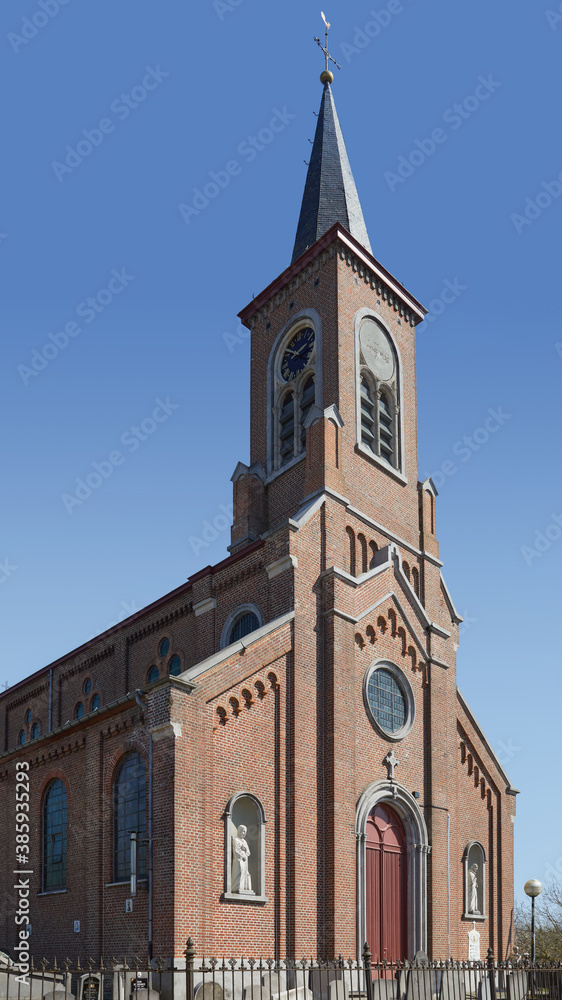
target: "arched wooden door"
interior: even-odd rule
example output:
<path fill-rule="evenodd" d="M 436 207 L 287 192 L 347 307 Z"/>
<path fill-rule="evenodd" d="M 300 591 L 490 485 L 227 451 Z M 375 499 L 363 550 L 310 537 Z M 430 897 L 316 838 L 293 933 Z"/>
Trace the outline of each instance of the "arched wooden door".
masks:
<path fill-rule="evenodd" d="M 387 960 L 400 960 L 407 957 L 407 872 L 406 837 L 401 819 L 391 807 L 379 804 L 374 809 L 367 820 L 366 855 L 366 871 L 367 939 L 374 961 Z"/>

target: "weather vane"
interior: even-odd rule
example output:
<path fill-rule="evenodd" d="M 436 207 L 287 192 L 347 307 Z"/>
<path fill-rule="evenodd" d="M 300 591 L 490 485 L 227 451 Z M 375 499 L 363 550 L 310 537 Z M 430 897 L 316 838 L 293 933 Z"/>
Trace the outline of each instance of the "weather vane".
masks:
<path fill-rule="evenodd" d="M 338 69 L 342 68 L 331 55 L 328 48 L 328 33 L 331 25 L 327 20 L 323 11 L 322 10 L 321 15 L 325 25 L 325 45 L 323 46 L 320 39 L 316 35 L 314 39 L 322 50 L 325 56 L 326 62 L 326 69 L 321 75 L 320 79 L 323 84 L 328 83 L 332 83 L 334 79 L 334 75 L 329 68 L 329 61 L 333 62 Z"/>

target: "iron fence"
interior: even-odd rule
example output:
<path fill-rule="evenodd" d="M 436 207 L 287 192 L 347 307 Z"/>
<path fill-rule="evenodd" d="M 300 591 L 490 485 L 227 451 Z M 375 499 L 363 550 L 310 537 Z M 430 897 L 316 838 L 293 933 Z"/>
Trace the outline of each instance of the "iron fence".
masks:
<path fill-rule="evenodd" d="M 562 963 L 530 965 L 524 962 L 496 962 L 490 951 L 485 962 L 453 961 L 429 961 L 419 957 L 413 962 L 373 962 L 367 946 L 360 960 L 339 958 L 325 961 L 312 959 L 292 960 L 198 957 L 191 937 L 181 960 L 138 958 L 97 962 L 93 960 L 31 963 L 28 973 L 15 964 L 0 966 L 0 1000 L 159 1000 L 562 1000 Z"/>

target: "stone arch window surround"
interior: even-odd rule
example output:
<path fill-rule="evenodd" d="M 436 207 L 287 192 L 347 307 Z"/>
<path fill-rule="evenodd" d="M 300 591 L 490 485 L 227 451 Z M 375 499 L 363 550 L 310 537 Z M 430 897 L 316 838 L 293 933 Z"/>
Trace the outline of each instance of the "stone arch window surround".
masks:
<path fill-rule="evenodd" d="M 355 315 L 355 378 L 356 400 L 356 446 L 359 451 L 386 471 L 404 483 L 408 482 L 405 475 L 403 367 L 401 355 L 395 338 L 386 322 L 376 311 L 370 308 L 362 308 Z M 362 443 L 361 420 L 361 373 L 365 373 L 370 386 L 374 388 L 379 396 L 382 389 L 390 405 L 392 420 L 394 443 L 394 464 L 391 465 Z M 387 382 L 380 379 L 362 362 L 360 336 L 362 325 L 368 319 L 374 321 L 382 330 L 390 340 L 395 356 L 396 371 L 393 377 Z M 376 419 L 379 420 L 378 409 L 380 401 L 377 396 L 374 401 L 376 405 Z"/>
<path fill-rule="evenodd" d="M 268 479 L 279 475 L 301 460 L 305 454 L 304 450 L 295 454 L 293 458 L 279 467 L 279 455 L 278 428 L 279 422 L 278 403 L 285 394 L 284 390 L 292 386 L 295 393 L 295 416 L 300 413 L 301 390 L 310 375 L 314 374 L 315 384 L 315 406 L 322 408 L 323 389 L 322 380 L 322 325 L 319 313 L 313 309 L 305 309 L 292 316 L 279 333 L 273 344 L 268 361 L 267 384 L 267 440 L 268 444 L 267 467 Z M 315 331 L 315 345 L 312 360 L 305 370 L 292 382 L 286 383 L 280 378 L 279 369 L 280 359 L 285 346 L 298 330 L 309 326 Z"/>
<path fill-rule="evenodd" d="M 486 903 L 487 899 L 487 861 L 485 849 L 479 841 L 472 840 L 466 845 L 463 856 L 464 913 L 463 911 L 463 919 L 469 921 L 483 921 L 487 919 Z M 470 876 L 470 872 L 473 865 L 477 865 L 478 869 L 476 873 L 477 889 L 478 911 L 471 909 L 473 881 Z"/>
<path fill-rule="evenodd" d="M 265 623 L 264 617 L 260 609 L 255 605 L 251 603 L 248 603 L 238 606 L 228 617 L 224 625 L 221 635 L 220 648 L 224 650 L 231 642 L 230 636 L 234 626 L 238 620 L 247 614 L 254 614 L 258 620 L 258 627 L 262 627 Z"/>
<path fill-rule="evenodd" d="M 412 959 L 417 951 L 427 952 L 427 860 L 430 849 L 425 821 L 419 806 L 408 790 L 395 781 L 378 781 L 371 784 L 363 793 L 358 801 L 356 813 L 357 875 L 357 957 L 361 957 L 367 931 L 366 841 L 368 817 L 377 804 L 385 804 L 400 816 L 406 833 L 407 874 L 408 954 Z"/>
<path fill-rule="evenodd" d="M 263 806 L 259 799 L 250 792 L 241 791 L 234 794 L 229 801 L 224 813 L 224 890 L 222 899 L 229 902 L 244 904 L 264 904 L 269 900 L 265 893 L 265 830 L 266 818 Z M 248 895 L 233 891 L 233 839 L 242 824 L 247 830 L 245 838 L 250 849 L 248 868 L 251 877 L 253 895 Z"/>

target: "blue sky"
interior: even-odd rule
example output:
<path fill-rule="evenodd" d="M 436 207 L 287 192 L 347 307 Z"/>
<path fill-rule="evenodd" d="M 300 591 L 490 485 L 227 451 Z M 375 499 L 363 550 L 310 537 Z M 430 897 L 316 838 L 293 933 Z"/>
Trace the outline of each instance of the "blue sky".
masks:
<path fill-rule="evenodd" d="M 0 682 L 15 682 L 178 585 L 197 569 L 225 557 L 229 531 L 203 536 L 206 522 L 223 524 L 231 497 L 230 477 L 238 460 L 248 459 L 249 341 L 241 336 L 236 313 L 290 262 L 321 85 L 322 58 L 312 40 L 321 30 L 319 4 L 301 0 L 275 5 L 249 0 L 179 4 L 5 0 L 1 11 L 4 168 L 0 237 L 4 478 L 0 586 L 5 628 Z M 466 622 L 459 654 L 459 685 L 522 794 L 518 800 L 516 886 L 562 863 L 559 782 L 560 655 L 557 628 L 561 611 L 562 499 L 559 444 L 562 377 L 562 334 L 554 289 L 559 282 L 562 197 L 559 115 L 562 20 L 557 4 L 459 4 L 398 0 L 378 5 L 330 0 L 331 46 L 340 64 L 334 92 L 375 256 L 430 308 L 431 320 L 418 328 L 420 477 L 433 473 L 440 490 L 438 529 L 447 582 Z M 68 501 L 96 464 L 103 482 L 77 505 Z M 263 149 L 247 144 L 275 116 L 284 126 Z M 198 215 L 182 212 L 213 179 L 223 185 L 217 197 L 198 199 Z"/>

